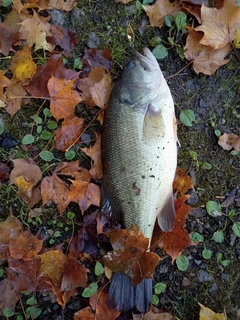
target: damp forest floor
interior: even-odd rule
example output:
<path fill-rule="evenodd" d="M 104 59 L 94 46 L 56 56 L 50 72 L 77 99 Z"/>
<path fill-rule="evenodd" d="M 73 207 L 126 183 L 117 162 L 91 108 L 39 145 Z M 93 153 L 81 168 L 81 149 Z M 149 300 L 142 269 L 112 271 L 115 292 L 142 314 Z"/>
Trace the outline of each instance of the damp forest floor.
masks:
<path fill-rule="evenodd" d="M 194 183 L 194 190 L 191 204 L 193 208 L 186 222 L 187 232 L 200 234 L 202 238 L 198 245 L 189 247 L 182 253 L 187 257 L 189 264 L 185 271 L 179 270 L 175 262 L 172 266 L 170 257 L 160 261 L 154 275 L 154 282 L 161 282 L 167 285 L 166 290 L 159 295 L 158 308 L 170 312 L 182 320 L 199 320 L 199 307 L 198 302 L 219 313 L 226 311 L 228 320 L 240 319 L 240 238 L 235 235 L 232 229 L 233 221 L 229 217 L 229 212 L 236 213 L 233 217 L 235 222 L 240 222 L 240 155 L 223 150 L 218 144 L 217 132 L 240 134 L 240 64 L 233 50 L 229 54 L 230 62 L 217 70 L 215 74 L 211 76 L 201 74 L 197 75 L 190 66 L 176 75 L 188 62 L 181 59 L 174 47 L 169 49 L 167 58 L 158 61 L 167 80 L 175 103 L 176 116 L 178 120 L 182 110 L 192 110 L 196 116 L 192 126 L 186 126 L 179 121 L 178 128 L 178 137 L 181 145 L 178 152 L 178 166 L 189 173 Z M 112 77 L 115 81 L 134 49 L 141 51 L 144 46 L 148 46 L 151 39 L 156 36 L 166 39 L 168 35 L 167 27 L 157 28 L 150 27 L 147 16 L 133 4 L 123 5 L 111 0 L 101 1 L 81 0 L 73 10 L 63 16 L 58 12 L 52 11 L 52 23 L 62 24 L 67 28 L 75 31 L 80 42 L 73 52 L 67 63 L 67 67 L 71 67 L 74 59 L 83 57 L 85 47 L 95 47 L 102 49 L 107 46 L 112 51 L 113 67 Z M 38 221 L 28 221 L 31 231 L 35 233 L 40 230 L 52 230 L 54 245 L 71 235 L 71 226 L 66 219 L 59 219 L 55 207 L 50 206 L 45 217 Z M 24 203 L 17 198 L 15 186 L 3 183 L 0 193 L 0 220 L 4 220 L 11 206 L 15 215 L 26 222 Z M 3 109 L 0 113 L 6 123 L 8 131 L 16 141 L 21 141 L 23 134 L 28 134 L 24 120 L 35 113 L 26 107 L 21 110 L 11 119 Z M 56 303 L 51 303 L 51 299 L 39 293 L 37 300 L 43 313 L 37 318 L 45 320 L 63 319 L 61 307 Z M 236 188 L 235 198 L 230 206 L 222 209 L 222 213 L 216 217 L 210 216 L 204 207 L 208 201 L 214 201 L 220 204 Z M 64 319 L 73 319 L 73 313 L 86 306 L 80 292 L 78 296 L 68 302 L 64 311 Z M 18 158 L 27 156 L 22 149 L 18 146 L 10 149 L 0 148 L 0 162 L 7 161 L 13 157 Z M 136 38 L 133 44 L 129 42 L 125 30 L 130 23 Z M 215 231 L 222 231 L 224 237 L 219 242 L 212 239 Z M 202 255 L 205 248 L 211 251 L 211 258 L 207 259 Z M 81 215 L 77 206 L 72 206 L 72 210 L 77 218 Z M 123 313 L 118 319 L 131 319 L 131 313 Z M 80 217 L 76 229 L 82 222 Z"/>

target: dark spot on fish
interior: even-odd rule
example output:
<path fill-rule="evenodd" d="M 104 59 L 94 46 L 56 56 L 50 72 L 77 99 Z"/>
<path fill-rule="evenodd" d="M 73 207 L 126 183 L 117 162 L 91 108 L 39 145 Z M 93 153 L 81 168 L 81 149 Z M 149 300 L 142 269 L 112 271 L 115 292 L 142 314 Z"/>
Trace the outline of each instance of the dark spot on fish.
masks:
<path fill-rule="evenodd" d="M 131 249 L 131 253 L 135 254 L 137 252 L 137 248 L 133 247 Z"/>
<path fill-rule="evenodd" d="M 152 168 L 149 169 L 152 170 Z"/>
<path fill-rule="evenodd" d="M 158 159 L 161 157 L 157 156 Z"/>
<path fill-rule="evenodd" d="M 120 172 L 124 172 L 125 170 L 125 166 L 121 166 L 120 168 Z"/>
<path fill-rule="evenodd" d="M 145 179 L 145 176 L 143 174 L 142 179 Z"/>
<path fill-rule="evenodd" d="M 129 206 L 131 203 L 131 202 L 127 202 Z"/>
<path fill-rule="evenodd" d="M 141 190 L 136 184 L 136 182 L 134 182 L 132 186 L 132 188 L 135 192 L 135 195 L 138 196 L 140 195 Z"/>
<path fill-rule="evenodd" d="M 155 178 L 155 175 L 151 175 L 148 177 Z"/>
<path fill-rule="evenodd" d="M 163 147 L 163 151 L 165 148 L 166 147 Z"/>

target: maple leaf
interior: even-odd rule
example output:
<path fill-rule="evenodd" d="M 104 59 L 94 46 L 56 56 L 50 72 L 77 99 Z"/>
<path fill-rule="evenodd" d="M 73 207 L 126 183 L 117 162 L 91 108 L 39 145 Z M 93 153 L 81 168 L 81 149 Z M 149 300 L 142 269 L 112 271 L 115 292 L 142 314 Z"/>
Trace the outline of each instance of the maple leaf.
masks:
<path fill-rule="evenodd" d="M 13 58 L 10 66 L 10 70 L 13 72 L 13 76 L 15 80 L 23 83 L 24 84 L 28 84 L 36 72 L 37 68 L 36 64 L 33 62 L 30 48 L 27 44 L 22 50 L 17 51 Z"/>
<path fill-rule="evenodd" d="M 26 230 L 18 233 L 18 237 L 10 237 L 9 242 L 9 253 L 12 258 L 16 260 L 23 259 L 21 260 L 27 261 L 35 259 L 38 257 L 38 254 L 42 248 L 43 242 L 43 240 L 40 240 L 35 236 L 28 230 Z"/>
<path fill-rule="evenodd" d="M 54 147 L 64 152 L 66 151 L 73 145 L 78 141 L 83 131 L 84 119 L 76 117 L 74 114 L 71 115 L 65 118 L 61 125 L 61 127 L 56 133 L 54 137 Z"/>
<path fill-rule="evenodd" d="M 20 33 L 22 34 L 20 35 L 21 39 L 26 39 L 28 45 L 31 47 L 35 44 L 34 50 L 36 51 L 39 49 L 48 50 L 46 51 L 51 51 L 54 49 L 55 45 L 47 42 L 46 40 L 47 36 L 51 36 L 51 25 L 44 18 L 40 18 L 37 13 L 33 10 L 33 16 L 30 18 L 24 20 L 21 24 Z"/>
<path fill-rule="evenodd" d="M 48 201 L 52 200 L 55 203 L 60 214 L 62 214 L 67 207 L 70 201 L 69 196 L 70 189 L 69 188 L 57 175 L 55 172 L 50 178 L 50 176 L 46 177 L 42 180 L 41 187 L 41 192 L 43 204 L 44 206 Z"/>
<path fill-rule="evenodd" d="M 1 305 L 0 312 L 0 316 L 4 316 L 3 314 L 3 310 L 6 308 L 8 308 L 13 311 L 15 310 L 15 306 L 17 302 L 20 299 L 21 295 L 22 294 L 14 290 L 13 286 L 10 281 L 10 280 L 6 278 L 2 280 L 1 279 L 0 292 L 0 307 Z"/>
<path fill-rule="evenodd" d="M 170 1 L 168 0 L 158 0 L 152 5 L 146 6 L 142 6 L 148 16 L 150 21 L 150 25 L 155 27 L 159 27 L 163 26 L 164 22 L 164 17 L 167 15 L 171 15 L 175 17 L 178 12 L 179 12 L 181 8 L 179 0 Z"/>
<path fill-rule="evenodd" d="M 196 31 L 203 31 L 204 35 L 200 42 L 201 44 L 209 46 L 215 49 L 219 49 L 224 47 L 232 42 L 236 37 L 238 27 L 240 27 L 240 8 L 237 4 L 235 0 L 225 0 L 222 7 L 219 9 L 206 7 L 203 3 L 201 10 L 202 25 L 195 28 Z"/>
<path fill-rule="evenodd" d="M 92 67 L 87 77 L 78 79 L 77 82 L 77 87 L 81 92 L 81 96 L 85 103 L 90 107 L 98 106 L 98 107 L 102 108 L 106 107 L 112 88 L 112 82 L 110 74 L 106 74 L 104 67 Z"/>
<path fill-rule="evenodd" d="M 89 67 L 87 66 L 94 67 L 103 67 L 106 71 L 108 74 L 111 70 L 112 66 L 112 56 L 111 51 L 107 48 L 101 50 L 94 48 L 85 50 L 82 60 L 84 67 Z"/>
<path fill-rule="evenodd" d="M 193 183 L 190 177 L 185 172 L 185 171 L 178 167 L 176 170 L 176 173 L 175 178 L 173 182 L 173 189 L 179 191 L 181 195 L 184 195 L 188 190 L 193 189 L 194 189 Z"/>
<path fill-rule="evenodd" d="M 56 8 L 60 10 L 69 11 L 70 11 L 76 6 L 77 2 L 76 0 L 67 0 L 69 1 L 61 0 L 49 0 L 49 4 L 54 8 Z"/>
<path fill-rule="evenodd" d="M 16 81 L 12 81 L 10 85 L 7 87 L 6 92 L 6 110 L 12 117 L 21 107 L 23 102 L 23 98 L 26 96 L 26 92 L 23 87 L 23 84 L 18 82 L 15 80 Z"/>
<path fill-rule="evenodd" d="M 23 227 L 20 221 L 15 217 L 11 214 L 10 214 L 5 221 L 1 222 L 0 223 L 0 262 L 4 262 L 7 258 L 9 254 L 8 249 L 8 245 L 10 237 L 13 238 L 17 238 L 17 235 L 22 232 L 23 228 Z"/>
<path fill-rule="evenodd" d="M 69 194 L 69 200 L 78 203 L 81 210 L 83 212 L 88 209 L 91 205 L 99 206 L 100 204 L 100 198 L 101 190 L 99 186 L 93 183 L 87 181 L 79 180 L 70 180 L 72 184 L 70 188 L 71 190 Z"/>
<path fill-rule="evenodd" d="M 47 85 L 49 80 L 50 79 L 52 75 L 57 78 L 62 79 L 66 79 L 71 80 L 76 78 L 79 74 L 78 72 L 65 68 L 61 54 L 53 54 L 44 66 L 39 66 L 36 73 L 33 78 L 30 84 L 24 87 L 33 97 L 49 97 L 49 93 Z"/>
<path fill-rule="evenodd" d="M 214 74 L 217 69 L 221 66 L 229 62 L 229 59 L 224 59 L 228 52 L 230 48 L 230 44 L 228 44 L 222 48 L 214 50 L 214 49 L 205 45 L 201 44 L 201 40 L 203 36 L 203 32 L 197 32 L 193 29 L 189 27 L 190 31 L 187 38 L 185 47 L 184 48 L 184 54 L 187 60 L 193 61 L 193 67 L 196 73 L 198 74 L 201 72 L 205 74 L 210 75 Z"/>
<path fill-rule="evenodd" d="M 199 303 L 197 304 L 199 304 L 201 308 L 200 311 L 200 315 L 199 320 L 227 320 L 227 317 L 225 312 L 220 314 L 221 313 L 216 313 L 214 312 L 210 309 Z"/>
<path fill-rule="evenodd" d="M 7 177 L 10 171 L 10 170 L 9 166 L 4 163 L 0 162 L 0 189 L 1 187 L 2 180 L 3 182 Z"/>
<path fill-rule="evenodd" d="M 236 151 L 240 152 L 240 137 L 237 135 L 230 133 L 225 133 L 219 137 L 218 144 L 225 150 L 231 150 L 233 147 Z"/>
<path fill-rule="evenodd" d="M 161 310 L 160 310 L 152 305 L 151 304 L 150 309 L 147 313 L 143 314 L 142 313 L 138 314 L 133 314 L 133 320 L 173 320 L 175 319 L 172 314 L 168 313 L 169 312 L 165 312 Z"/>
<path fill-rule="evenodd" d="M 96 141 L 94 145 L 89 148 L 83 148 L 82 151 L 83 151 L 92 159 L 91 168 L 89 171 L 93 179 L 101 179 L 102 177 L 102 170 L 101 151 L 101 139 L 100 135 L 96 135 Z"/>
<path fill-rule="evenodd" d="M 5 56 L 7 56 L 12 49 L 12 45 L 19 39 L 19 33 L 15 31 L 9 26 L 5 25 L 4 23 L 0 23 L 0 32 L 1 36 L 0 47 L 0 52 Z"/>
<path fill-rule="evenodd" d="M 109 238 L 111 243 L 114 250 L 108 253 L 103 257 L 104 265 L 109 268 L 113 271 L 127 274 L 131 279 L 134 286 L 138 285 L 143 279 L 152 277 L 156 266 L 159 260 L 160 260 L 159 256 L 154 253 L 145 251 L 148 249 L 149 239 L 145 238 L 142 233 L 138 230 L 134 224 L 129 231 L 124 229 L 110 231 L 106 233 Z"/>
<path fill-rule="evenodd" d="M 172 257 L 172 264 L 175 260 L 182 252 L 187 246 L 194 245 L 184 227 L 185 221 L 189 213 L 193 209 L 188 205 L 184 202 L 191 196 L 185 195 L 175 200 L 176 218 L 176 224 L 174 228 L 171 232 L 162 232 L 159 227 L 158 232 L 154 229 L 155 234 L 152 241 L 153 245 L 157 238 L 158 238 L 159 245 L 166 253 Z"/>
<path fill-rule="evenodd" d="M 51 97 L 50 109 L 53 116 L 57 121 L 60 119 L 65 118 L 69 116 L 74 114 L 75 107 L 78 103 L 82 101 L 82 99 L 77 91 L 76 91 L 72 89 L 74 82 L 74 80 L 61 79 L 57 78 L 52 75 L 48 82 L 48 87 L 49 93 Z"/>
<path fill-rule="evenodd" d="M 67 162 L 63 162 L 57 166 L 57 167 L 54 172 L 58 174 L 66 176 L 70 176 L 76 179 L 76 180 L 80 180 L 89 181 L 89 183 L 91 179 L 91 175 L 88 170 L 79 166 L 79 160 L 75 160 L 77 161 Z"/>
<path fill-rule="evenodd" d="M 31 207 L 40 201 L 40 191 L 39 187 L 35 188 L 37 184 L 42 178 L 42 174 L 40 168 L 35 164 L 33 160 L 29 159 L 16 159 L 11 161 L 14 163 L 14 168 L 10 175 L 10 183 L 17 185 L 18 189 L 18 196 L 26 202 Z"/>

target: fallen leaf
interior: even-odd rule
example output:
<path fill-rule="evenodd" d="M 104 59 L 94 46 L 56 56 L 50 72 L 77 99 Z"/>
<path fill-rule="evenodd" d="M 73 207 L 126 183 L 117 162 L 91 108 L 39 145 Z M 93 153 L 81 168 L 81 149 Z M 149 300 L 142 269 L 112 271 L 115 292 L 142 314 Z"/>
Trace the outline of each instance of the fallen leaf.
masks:
<path fill-rule="evenodd" d="M 88 170 L 79 166 L 79 160 L 75 160 L 77 161 L 65 162 L 63 162 L 57 166 L 55 170 L 54 171 L 56 174 L 63 175 L 67 177 L 71 176 L 73 178 L 77 180 L 82 180 L 90 182 L 91 178 L 91 175 Z"/>
<path fill-rule="evenodd" d="M 5 99 L 5 95 L 3 93 L 3 89 L 7 87 L 11 84 L 11 80 L 9 80 L 4 74 L 6 73 L 2 70 L 0 70 L 0 99 L 6 100 Z"/>
<path fill-rule="evenodd" d="M 101 139 L 100 135 L 97 135 L 95 144 L 89 148 L 83 148 L 82 151 L 83 151 L 92 159 L 91 168 L 89 171 L 93 179 L 101 179 L 102 177 L 102 170 L 101 151 Z"/>
<path fill-rule="evenodd" d="M 180 1 L 178 0 L 168 1 L 170 0 L 158 0 L 152 5 L 146 6 L 142 6 L 148 16 L 150 21 L 150 25 L 154 27 L 162 27 L 164 23 L 164 17 L 167 15 L 171 15 L 175 17 L 178 12 L 179 12 L 181 8 Z"/>
<path fill-rule="evenodd" d="M 193 189 L 194 189 L 193 183 L 191 178 L 185 172 L 185 171 L 178 167 L 176 170 L 176 173 L 175 178 L 173 182 L 173 189 L 178 191 L 182 195 L 184 195 L 188 190 Z"/>
<path fill-rule="evenodd" d="M 37 68 L 36 64 L 33 61 L 30 47 L 28 45 L 24 45 L 26 46 L 21 50 L 17 51 L 13 57 L 10 67 L 10 69 L 13 73 L 13 76 L 15 80 L 23 83 L 24 84 L 28 84 L 36 72 Z"/>
<path fill-rule="evenodd" d="M 75 313 L 74 314 L 74 320 L 95 320 L 95 315 L 92 310 L 90 306 L 88 307 L 86 307 L 79 311 Z"/>
<path fill-rule="evenodd" d="M 194 244 L 191 240 L 185 228 L 184 227 L 185 221 L 189 213 L 193 209 L 188 205 L 184 202 L 191 196 L 185 195 L 175 200 L 176 218 L 176 224 L 174 228 L 171 232 L 165 232 L 161 231 L 159 227 L 156 225 L 157 231 L 155 228 L 152 243 L 158 242 L 159 246 L 169 255 L 172 257 L 172 264 L 187 246 L 194 245 Z"/>
<path fill-rule="evenodd" d="M 77 5 L 77 1 L 75 0 L 67 0 L 69 1 L 61 0 L 49 0 L 49 4 L 54 8 L 56 8 L 60 10 L 69 11 L 70 11 Z"/>
<path fill-rule="evenodd" d="M 71 116 L 66 117 L 62 123 L 61 128 L 57 130 L 57 131 L 54 137 L 54 142 L 55 140 L 54 146 L 55 148 L 60 150 L 64 152 L 66 151 L 73 145 L 78 141 L 83 131 L 84 119 L 76 117 L 74 114 L 69 115 Z"/>
<path fill-rule="evenodd" d="M 52 200 L 55 203 L 60 214 L 62 214 L 65 210 L 70 202 L 69 195 L 70 190 L 67 184 L 58 177 L 56 173 L 52 173 L 54 174 L 50 178 L 50 176 L 46 177 L 42 180 L 41 187 L 41 192 L 43 204 L 44 206 L 48 201 Z"/>
<path fill-rule="evenodd" d="M 26 97 L 27 94 L 23 87 L 23 84 L 18 82 L 15 80 L 16 81 L 12 81 L 11 84 L 7 87 L 6 92 L 6 111 L 12 116 L 20 109 L 23 103 L 23 98 Z"/>
<path fill-rule="evenodd" d="M 15 311 L 15 306 L 17 302 L 20 298 L 21 297 L 21 293 L 17 292 L 14 288 L 9 279 L 5 278 L 6 279 L 1 280 L 0 291 L 0 316 L 3 316 L 3 311 L 5 308 L 9 308 L 10 310 Z"/>
<path fill-rule="evenodd" d="M 218 144 L 225 150 L 231 150 L 233 147 L 236 151 L 240 152 L 240 137 L 237 135 L 230 133 L 225 133 L 219 137 Z"/>
<path fill-rule="evenodd" d="M 8 56 L 9 52 L 13 50 L 12 46 L 19 38 L 19 33 L 15 31 L 9 26 L 5 25 L 4 23 L 0 23 L 0 32 L 1 36 L 0 47 L 0 51 L 4 56 Z"/>
<path fill-rule="evenodd" d="M 157 308 L 152 305 L 151 304 L 150 309 L 146 314 L 133 314 L 133 320 L 173 320 L 175 319 L 172 314 L 163 311 Z"/>
<path fill-rule="evenodd" d="M 47 21 L 48 18 L 46 19 L 38 15 L 34 9 L 33 13 L 33 17 L 26 19 L 21 23 L 20 34 L 21 39 L 26 39 L 27 44 L 31 47 L 35 46 L 34 47 L 35 52 L 39 49 L 41 49 L 49 51 L 53 51 L 55 45 L 47 42 L 46 38 L 51 35 L 51 26 Z"/>
<path fill-rule="evenodd" d="M 211 47 L 215 49 L 219 49 L 224 47 L 234 41 L 236 37 L 238 27 L 240 26 L 240 8 L 235 0 L 225 0 L 222 7 L 220 9 L 207 7 L 203 4 L 201 8 L 201 14 L 202 24 L 194 29 L 197 31 L 203 31 L 204 35 L 200 42 L 202 45 L 206 45 Z"/>
<path fill-rule="evenodd" d="M 53 116 L 57 121 L 60 119 L 65 118 L 74 114 L 75 108 L 75 107 L 78 103 L 82 101 L 82 99 L 77 91 L 73 90 L 73 88 L 74 80 L 70 80 L 62 79 L 57 78 L 52 75 L 48 82 L 48 88 L 51 99 L 50 108 L 51 112 Z"/>
<path fill-rule="evenodd" d="M 236 196 L 237 189 L 232 189 L 229 194 L 226 198 L 221 204 L 222 209 L 223 208 L 226 208 L 233 204 L 234 201 L 237 195 Z"/>
<path fill-rule="evenodd" d="M 52 75 L 57 78 L 62 79 L 66 79 L 70 80 L 74 79 L 78 77 L 79 73 L 73 70 L 68 69 L 64 67 L 63 58 L 62 60 L 61 54 L 53 54 L 44 66 L 39 66 L 36 73 L 33 78 L 31 82 L 28 86 L 25 86 L 25 89 L 34 97 L 38 97 L 47 98 L 49 97 L 49 93 L 47 85 L 49 80 L 50 79 Z"/>
<path fill-rule="evenodd" d="M 111 51 L 107 48 L 100 50 L 96 48 L 91 48 L 93 49 L 89 49 L 85 50 L 84 57 L 83 55 L 82 61 L 84 65 L 84 67 L 88 66 L 93 67 L 103 67 L 108 74 L 111 70 L 112 66 L 112 56 Z"/>
<path fill-rule="evenodd" d="M 227 316 L 226 316 L 225 312 L 220 314 L 221 313 L 216 313 L 214 312 L 210 309 L 206 307 L 199 303 L 197 304 L 199 304 L 201 308 L 200 311 L 200 315 L 199 320 L 227 320 Z"/>
<path fill-rule="evenodd" d="M 113 251 L 107 253 L 103 258 L 104 266 L 108 267 L 113 271 L 127 274 L 131 279 L 134 286 L 138 285 L 143 279 L 148 278 L 152 278 L 155 268 L 157 264 L 160 259 L 159 256 L 152 252 L 145 252 L 148 248 L 149 243 L 149 239 L 145 238 L 142 233 L 138 230 L 134 224 L 129 231 L 124 229 L 110 231 L 106 233 L 109 238 L 113 248 Z"/>
<path fill-rule="evenodd" d="M 10 170 L 9 166 L 7 164 L 0 162 L 0 189 L 1 187 L 1 182 L 5 180 L 8 177 Z"/>
<path fill-rule="evenodd" d="M 196 73 L 198 74 L 201 72 L 208 75 L 213 75 L 218 68 L 223 65 L 229 62 L 229 59 L 223 59 L 228 53 L 230 48 L 230 44 L 228 44 L 222 48 L 214 50 L 214 49 L 205 45 L 201 44 L 201 40 L 203 36 L 203 32 L 197 32 L 193 29 L 189 27 L 190 31 L 187 38 L 185 47 L 184 48 L 184 55 L 189 61 L 193 61 L 193 67 Z"/>

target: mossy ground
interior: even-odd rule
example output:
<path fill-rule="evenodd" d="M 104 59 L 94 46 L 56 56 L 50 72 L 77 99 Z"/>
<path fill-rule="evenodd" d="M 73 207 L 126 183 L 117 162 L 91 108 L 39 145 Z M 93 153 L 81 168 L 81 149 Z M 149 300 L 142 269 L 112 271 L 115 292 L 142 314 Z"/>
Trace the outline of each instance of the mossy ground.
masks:
<path fill-rule="evenodd" d="M 192 127 L 187 127 L 182 124 L 178 125 L 178 135 L 181 145 L 178 156 L 178 165 L 187 171 L 192 170 L 196 178 L 195 187 L 199 200 L 195 207 L 203 205 L 210 200 L 216 200 L 215 196 L 225 196 L 234 188 L 239 188 L 240 168 L 240 156 L 223 150 L 217 143 L 218 139 L 214 132 L 217 128 L 221 133 L 230 132 L 240 135 L 240 101 L 239 97 L 240 89 L 240 64 L 233 51 L 230 55 L 231 60 L 226 66 L 222 67 L 212 76 L 196 75 L 190 66 L 178 75 L 168 81 L 176 106 L 176 114 L 179 119 L 181 110 L 190 109 L 194 111 L 197 121 Z M 236 239 L 234 245 L 229 245 L 232 232 L 232 223 L 225 215 L 216 220 L 206 214 L 200 218 L 190 215 L 187 225 L 189 233 L 196 231 L 204 236 L 204 242 L 194 247 L 187 248 L 183 253 L 189 258 L 190 264 L 188 269 L 183 272 L 178 270 L 174 263 L 173 267 L 169 259 L 165 259 L 163 264 L 167 264 L 167 273 L 159 272 L 157 267 L 155 278 L 157 282 L 161 281 L 167 284 L 167 291 L 159 297 L 160 301 L 159 307 L 169 310 L 181 320 L 193 320 L 199 318 L 199 302 L 218 312 L 222 312 L 226 308 L 229 320 L 236 320 L 236 312 L 240 309 L 239 278 L 240 241 Z M 94 32 L 100 40 L 99 48 L 107 47 L 112 51 L 113 63 L 113 80 L 117 78 L 128 58 L 135 49 L 141 51 L 142 47 L 149 46 L 149 41 L 153 36 L 159 35 L 165 42 L 169 31 L 165 28 L 159 29 L 150 27 L 146 16 L 143 11 L 136 9 L 134 2 L 126 7 L 112 0 L 101 1 L 89 0 L 81 0 L 73 11 L 66 15 L 66 27 L 75 30 L 80 41 L 79 45 L 75 48 L 67 63 L 66 67 L 73 68 L 74 59 L 82 57 L 87 44 L 89 32 Z M 20 218 L 23 223 L 35 230 L 45 226 L 53 231 L 53 235 L 57 231 L 66 236 L 72 231 L 72 223 L 80 224 L 82 220 L 80 211 L 74 207 L 72 211 L 76 213 L 73 222 L 65 216 L 59 217 L 55 209 L 51 206 L 44 209 L 41 219 L 29 219 L 27 215 L 28 209 L 24 203 L 18 198 L 15 186 L 3 183 L 0 194 L 0 215 L 1 221 L 5 219 L 10 209 Z M 36 102 L 24 107 L 13 117 L 7 116 L 4 110 L 0 110 L 0 115 L 5 117 L 7 129 L 19 143 L 25 134 L 30 133 L 32 125 L 31 118 L 37 111 L 40 105 Z M 175 49 L 171 47 L 167 58 L 159 62 L 166 77 L 174 74 L 188 63 L 178 57 Z M 0 161 L 7 161 L 18 158 L 25 158 L 29 156 L 28 152 L 24 152 L 19 146 L 8 150 L 0 148 Z M 203 269 L 213 276 L 214 281 L 199 283 L 197 276 L 200 267 L 195 263 L 199 260 L 205 265 Z M 225 240 L 219 244 L 210 240 L 216 230 L 224 230 Z M 219 252 L 223 254 L 224 258 L 229 260 L 230 264 L 225 268 L 217 263 L 217 256 Z M 135 41 L 133 45 L 128 41 L 126 28 L 129 23 L 135 35 Z M 203 260 L 202 253 L 204 245 L 212 251 L 212 258 L 208 260 Z M 197 152 L 199 164 L 191 158 L 190 151 Z M 5 70 L 9 64 L 9 60 L 1 60 L 1 68 Z M 211 164 L 211 168 L 207 170 L 200 164 L 204 162 Z M 44 147 L 44 143 L 40 139 L 37 146 L 40 151 Z M 218 286 L 215 291 L 211 289 L 213 282 Z M 41 160 L 36 160 L 40 166 L 45 165 Z M 57 244 L 58 240 L 53 236 L 48 239 L 54 239 Z M 210 226 L 209 230 L 205 228 L 207 222 Z"/>

